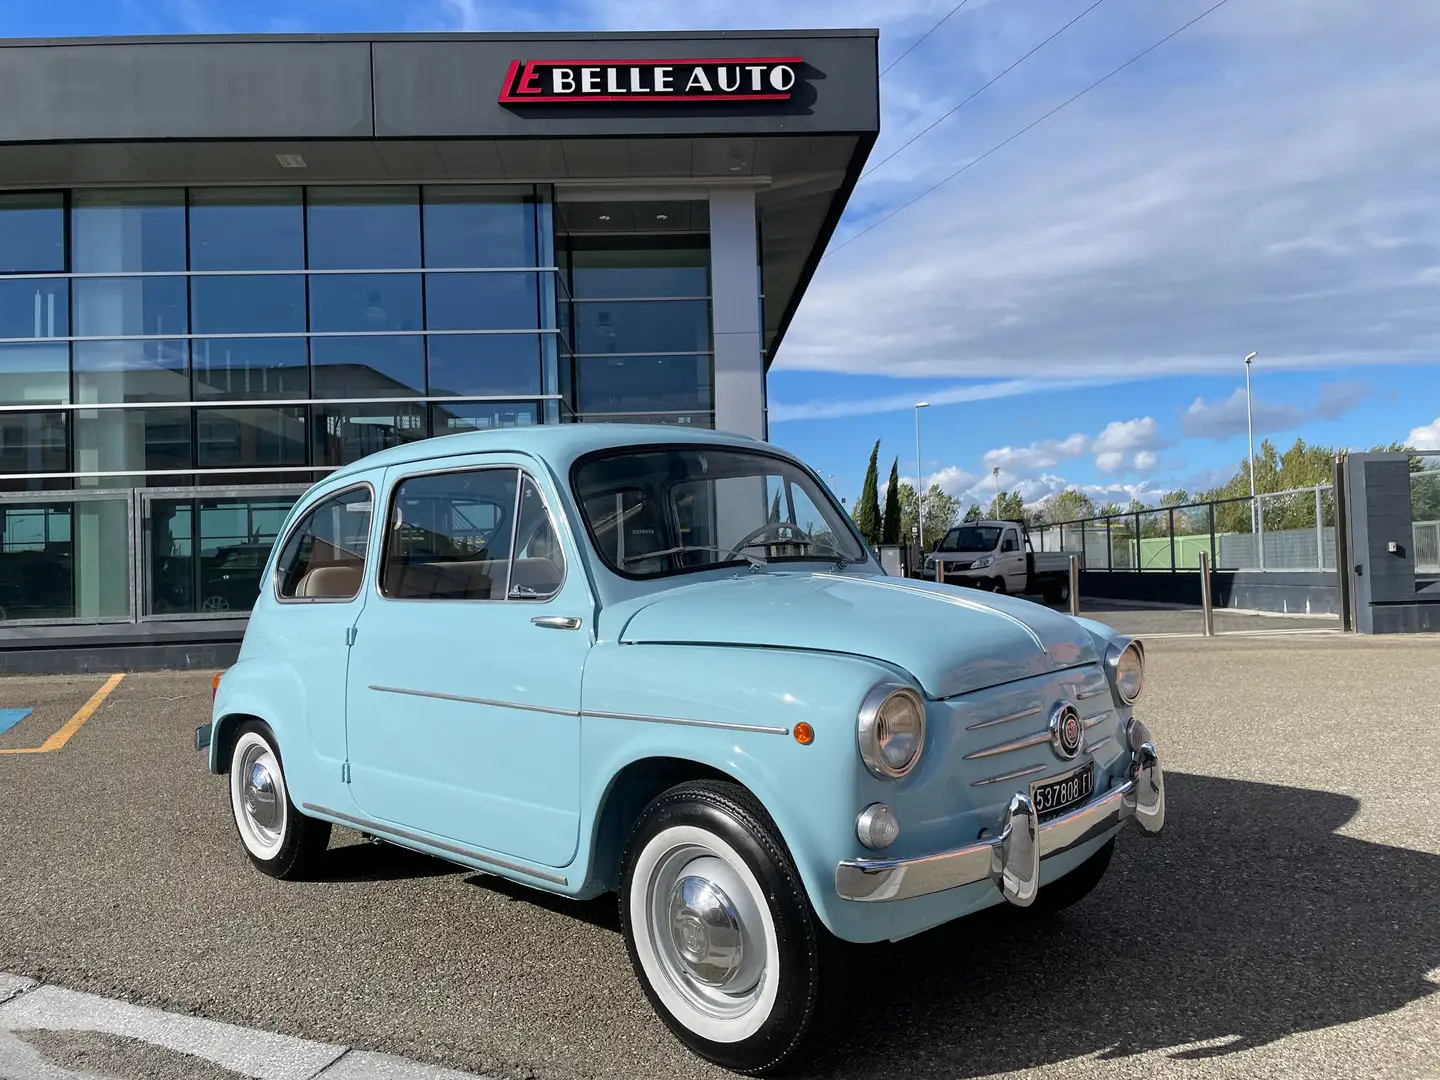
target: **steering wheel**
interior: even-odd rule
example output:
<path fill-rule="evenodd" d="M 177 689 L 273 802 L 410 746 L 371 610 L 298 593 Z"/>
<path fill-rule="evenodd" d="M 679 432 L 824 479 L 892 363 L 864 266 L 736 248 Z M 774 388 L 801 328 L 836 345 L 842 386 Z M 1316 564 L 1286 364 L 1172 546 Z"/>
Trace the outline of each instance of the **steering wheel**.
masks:
<path fill-rule="evenodd" d="M 806 532 L 795 525 L 787 522 L 767 522 L 749 533 L 729 551 L 727 558 L 735 558 L 746 548 L 757 545 L 761 538 L 772 532 L 777 535 L 771 543 L 799 544 L 806 546 L 814 546 L 814 541 Z"/>

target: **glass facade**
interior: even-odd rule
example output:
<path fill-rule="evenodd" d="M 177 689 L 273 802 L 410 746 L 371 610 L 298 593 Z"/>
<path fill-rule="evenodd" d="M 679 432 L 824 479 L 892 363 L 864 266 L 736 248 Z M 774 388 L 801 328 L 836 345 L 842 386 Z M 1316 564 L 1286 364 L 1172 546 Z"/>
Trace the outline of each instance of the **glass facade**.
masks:
<path fill-rule="evenodd" d="M 556 202 L 546 185 L 394 185 L 155 187 L 0 193 L 0 622 L 222 616 L 247 612 L 259 587 L 257 575 L 285 513 L 307 485 L 330 470 L 387 447 L 459 431 L 571 421 L 642 421 L 714 426 L 708 203 L 704 200 Z"/>

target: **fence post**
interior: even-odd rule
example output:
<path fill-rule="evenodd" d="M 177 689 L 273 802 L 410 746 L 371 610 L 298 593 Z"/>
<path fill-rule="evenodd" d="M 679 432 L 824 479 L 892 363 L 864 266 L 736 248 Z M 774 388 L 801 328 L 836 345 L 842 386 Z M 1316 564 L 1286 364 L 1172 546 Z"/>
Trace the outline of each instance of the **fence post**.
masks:
<path fill-rule="evenodd" d="M 1143 560 L 1143 548 L 1141 540 L 1141 515 L 1137 512 L 1134 517 L 1135 528 L 1134 532 L 1135 542 L 1135 569 L 1138 571 L 1144 569 Z"/>
<path fill-rule="evenodd" d="M 1168 527 L 1170 546 L 1171 559 L 1170 560 L 1172 573 L 1177 570 L 1176 542 L 1175 525 L 1175 511 L 1173 507 L 1168 510 Z"/>
<path fill-rule="evenodd" d="M 1200 557 L 1201 595 L 1202 602 L 1203 632 L 1204 636 L 1214 636 L 1214 620 L 1212 586 L 1208 553 L 1201 551 Z"/>
<path fill-rule="evenodd" d="M 1107 553 L 1107 570 L 1113 570 L 1113 545 L 1114 541 L 1113 528 L 1113 523 L 1114 519 L 1111 517 L 1104 518 Z"/>
<path fill-rule="evenodd" d="M 1258 494 L 1255 499 L 1252 513 L 1256 524 L 1257 555 L 1258 569 L 1263 572 L 1265 567 L 1263 503 Z"/>
<path fill-rule="evenodd" d="M 1218 547 L 1216 535 L 1215 508 L 1215 503 L 1211 500 L 1208 509 L 1210 548 L 1210 560 L 1212 564 L 1218 563 Z"/>
<path fill-rule="evenodd" d="M 1069 602 L 1070 614 L 1076 617 L 1080 615 L 1079 598 L 1080 570 L 1080 557 L 1072 553 L 1069 557 Z"/>
<path fill-rule="evenodd" d="M 1317 547 L 1317 570 L 1324 571 L 1324 535 L 1322 489 L 1317 483 L 1315 490 L 1316 531 Z"/>

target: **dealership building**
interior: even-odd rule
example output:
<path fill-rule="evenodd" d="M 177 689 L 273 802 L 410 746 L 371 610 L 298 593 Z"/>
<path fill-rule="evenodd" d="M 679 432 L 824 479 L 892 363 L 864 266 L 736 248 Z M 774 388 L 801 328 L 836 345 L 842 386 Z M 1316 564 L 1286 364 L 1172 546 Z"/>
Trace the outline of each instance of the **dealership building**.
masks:
<path fill-rule="evenodd" d="M 551 423 L 641 421 L 767 435 L 765 376 L 879 131 L 876 34 L 862 30 L 783 33 L 293 36 L 9 41 L 0 49 L 0 491 L 0 672 L 223 664 L 234 653 L 270 547 L 287 511 L 308 483 L 387 446 L 464 430 Z"/>

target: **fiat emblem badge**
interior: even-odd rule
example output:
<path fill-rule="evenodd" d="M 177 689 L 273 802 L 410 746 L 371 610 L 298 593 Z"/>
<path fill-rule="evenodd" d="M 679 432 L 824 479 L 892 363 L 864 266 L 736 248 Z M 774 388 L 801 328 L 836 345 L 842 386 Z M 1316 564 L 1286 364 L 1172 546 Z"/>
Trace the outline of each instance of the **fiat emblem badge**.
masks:
<path fill-rule="evenodd" d="M 1061 760 L 1071 760 L 1079 754 L 1083 744 L 1083 725 L 1076 706 L 1067 701 L 1061 701 L 1053 710 L 1050 721 L 1050 739 L 1053 750 Z"/>

